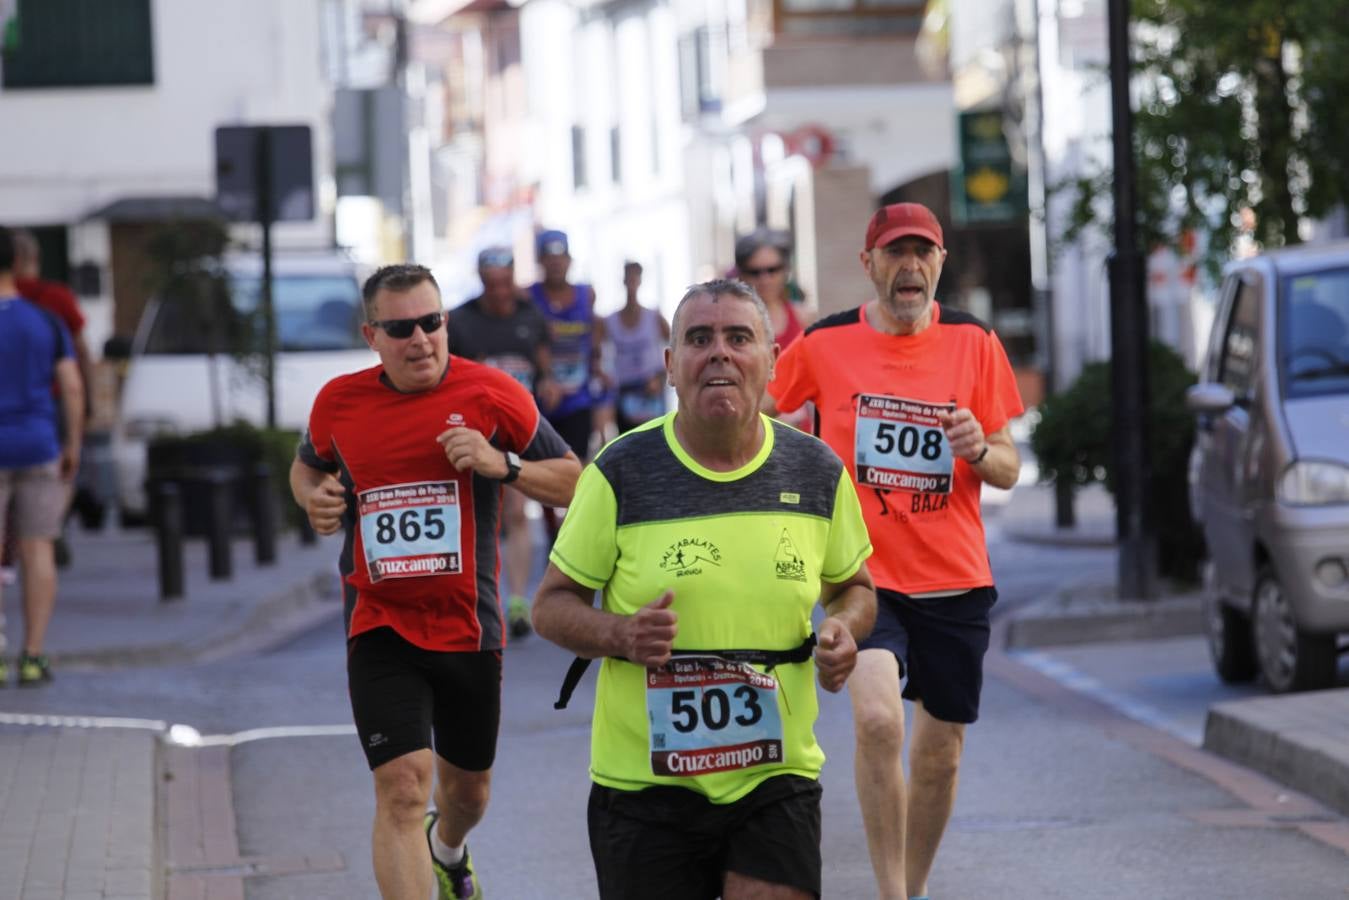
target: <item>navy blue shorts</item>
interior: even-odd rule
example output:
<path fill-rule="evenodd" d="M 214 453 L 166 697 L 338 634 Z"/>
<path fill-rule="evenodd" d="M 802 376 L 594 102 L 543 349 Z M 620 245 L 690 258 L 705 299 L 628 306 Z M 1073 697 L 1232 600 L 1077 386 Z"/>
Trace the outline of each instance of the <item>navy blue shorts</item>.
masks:
<path fill-rule="evenodd" d="M 939 720 L 956 723 L 972 723 L 977 720 L 982 683 L 982 662 L 990 641 L 990 612 L 997 599 L 997 590 L 990 585 L 952 596 L 921 598 L 877 588 L 877 618 L 871 634 L 859 644 L 859 650 L 882 649 L 893 653 L 898 660 L 900 677 L 906 680 L 902 695 L 905 699 L 921 701 L 926 711 Z"/>
<path fill-rule="evenodd" d="M 712 900 L 721 896 L 725 873 L 731 872 L 775 884 L 784 884 L 818 897 L 821 889 L 821 786 L 815 780 L 793 775 L 776 775 L 765 780 L 742 799 L 723 805 L 713 804 L 701 794 L 687 788 L 663 785 L 629 792 L 593 784 L 588 807 L 588 829 L 601 900 Z"/>

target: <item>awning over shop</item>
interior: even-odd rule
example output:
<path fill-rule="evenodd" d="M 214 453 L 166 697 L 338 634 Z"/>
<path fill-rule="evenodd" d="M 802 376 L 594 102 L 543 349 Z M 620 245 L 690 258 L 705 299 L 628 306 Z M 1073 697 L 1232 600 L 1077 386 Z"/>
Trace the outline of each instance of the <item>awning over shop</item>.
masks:
<path fill-rule="evenodd" d="M 102 220 L 112 223 L 145 223 L 178 220 L 205 220 L 222 218 L 221 212 L 213 199 L 193 196 L 150 196 L 146 197 L 125 197 L 89 212 L 85 220 Z"/>

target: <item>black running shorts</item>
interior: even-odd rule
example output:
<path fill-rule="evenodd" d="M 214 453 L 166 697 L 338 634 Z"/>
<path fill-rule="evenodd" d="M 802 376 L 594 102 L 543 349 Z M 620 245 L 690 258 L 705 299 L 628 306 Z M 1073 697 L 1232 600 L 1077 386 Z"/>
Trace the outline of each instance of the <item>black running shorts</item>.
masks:
<path fill-rule="evenodd" d="M 927 712 L 939 720 L 955 723 L 972 723 L 977 720 L 982 683 L 982 662 L 990 641 L 990 612 L 997 598 L 996 588 L 989 586 L 946 597 L 919 598 L 884 589 L 877 589 L 877 618 L 871 634 L 859 644 L 859 650 L 884 649 L 894 654 L 899 662 L 900 678 L 908 677 L 901 695 L 907 700 L 920 700 Z"/>
<path fill-rule="evenodd" d="M 382 627 L 356 635 L 348 641 L 348 681 L 354 721 L 371 770 L 406 753 L 433 747 L 437 754 L 455 766 L 470 771 L 485 771 L 493 765 L 500 719 L 501 657 L 498 651 L 464 652 L 428 651 L 409 643 L 390 627 Z"/>
<path fill-rule="evenodd" d="M 593 425 L 593 410 L 588 407 L 557 418 L 548 417 L 549 423 L 577 457 L 583 463 L 588 455 Z"/>
<path fill-rule="evenodd" d="M 680 787 L 658 786 L 630 793 L 593 784 L 588 807 L 588 827 L 601 900 L 711 900 L 721 896 L 724 875 L 732 872 L 771 883 L 788 885 L 818 897 L 821 889 L 821 787 L 817 781 L 794 775 L 770 777 L 742 799 L 726 805 L 714 804 L 695 791 Z"/>

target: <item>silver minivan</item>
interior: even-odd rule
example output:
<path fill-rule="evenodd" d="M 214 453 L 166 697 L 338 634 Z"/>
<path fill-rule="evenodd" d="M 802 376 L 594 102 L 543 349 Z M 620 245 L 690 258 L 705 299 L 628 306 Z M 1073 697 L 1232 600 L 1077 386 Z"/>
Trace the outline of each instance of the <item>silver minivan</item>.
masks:
<path fill-rule="evenodd" d="M 1205 569 L 1206 626 L 1213 663 L 1220 677 L 1229 682 L 1252 680 L 1258 673 L 1275 693 L 1329 687 L 1336 683 L 1339 637 L 1349 633 L 1349 242 L 1273 251 L 1227 265 L 1200 382 L 1190 389 L 1186 402 L 1200 419 L 1189 471 L 1192 508 L 1205 533 L 1210 557 Z"/>

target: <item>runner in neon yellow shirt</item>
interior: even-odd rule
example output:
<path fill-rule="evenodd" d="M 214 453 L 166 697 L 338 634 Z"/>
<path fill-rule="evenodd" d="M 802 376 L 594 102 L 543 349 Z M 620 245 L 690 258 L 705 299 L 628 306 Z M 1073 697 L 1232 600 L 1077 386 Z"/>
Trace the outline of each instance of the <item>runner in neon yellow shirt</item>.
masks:
<path fill-rule="evenodd" d="M 827 690 L 839 691 L 855 664 L 856 642 L 869 633 L 876 603 L 865 561 L 871 550 L 854 487 L 838 457 L 819 440 L 760 415 L 757 404 L 777 358 L 766 310 L 752 290 L 737 281 L 716 281 L 690 288 L 675 314 L 666 367 L 679 399 L 678 410 L 618 438 L 584 471 L 535 602 L 534 623 L 538 633 L 587 659 L 602 657 L 592 733 L 590 832 L 601 898 L 792 897 L 820 895 L 820 769 L 825 759 L 812 730 L 818 711 L 814 678 Z M 827 612 L 815 636 L 811 632 L 811 611 L 818 600 Z M 604 591 L 600 609 L 591 605 L 595 590 Z"/>

